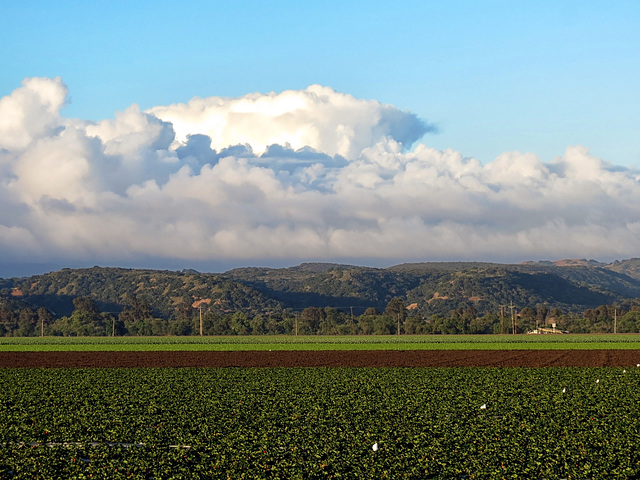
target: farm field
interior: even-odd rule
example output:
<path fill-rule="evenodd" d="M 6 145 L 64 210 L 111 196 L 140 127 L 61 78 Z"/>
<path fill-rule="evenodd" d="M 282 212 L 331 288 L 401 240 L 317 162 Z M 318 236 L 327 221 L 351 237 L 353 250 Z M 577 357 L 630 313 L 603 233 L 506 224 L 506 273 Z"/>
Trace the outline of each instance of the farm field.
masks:
<path fill-rule="evenodd" d="M 17 351 L 252 351 L 287 350 L 294 351 L 317 350 L 535 350 L 605 350 L 619 349 L 640 350 L 640 334 L 620 334 L 586 335 L 572 334 L 568 335 L 430 335 L 414 336 L 410 335 L 396 336 L 238 336 L 200 337 L 196 336 L 176 337 L 0 337 L 0 352 Z"/>
<path fill-rule="evenodd" d="M 526 478 L 537 479 L 636 478 L 640 473 L 640 405 L 639 398 L 640 368 L 396 368 L 56 369 L 0 369 L 0 478 L 94 478 L 98 479 L 239 478 Z"/>
<path fill-rule="evenodd" d="M 150 337 L 0 338 L 0 476 L 0 480 L 29 478 L 156 479 L 183 478 L 454 478 L 518 478 L 551 479 L 640 478 L 640 367 L 640 347 L 637 335 L 563 335 L 555 336 L 288 337 Z"/>

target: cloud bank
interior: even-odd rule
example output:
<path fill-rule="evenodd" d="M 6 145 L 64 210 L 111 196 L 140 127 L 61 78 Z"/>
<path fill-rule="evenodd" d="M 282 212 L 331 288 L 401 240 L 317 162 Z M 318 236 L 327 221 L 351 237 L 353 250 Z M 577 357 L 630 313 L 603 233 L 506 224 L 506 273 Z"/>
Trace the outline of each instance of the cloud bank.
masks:
<path fill-rule="evenodd" d="M 177 262 L 221 261 L 254 264 L 278 261 L 348 261 L 484 260 L 513 261 L 583 257 L 602 259 L 629 258 L 640 253 L 640 186 L 638 172 L 612 166 L 590 154 L 585 146 L 572 146 L 548 164 L 531 153 L 507 152 L 485 165 L 454 150 L 438 151 L 415 141 L 435 129 L 412 114 L 378 102 L 359 99 L 316 85 L 301 91 L 249 95 L 239 98 L 195 98 L 187 104 L 159 106 L 143 112 L 135 105 L 99 123 L 61 116 L 69 91 L 60 78 L 28 78 L 15 91 L 0 100 L 0 249 L 4 262 L 106 263 L 127 266 L 148 258 Z"/>

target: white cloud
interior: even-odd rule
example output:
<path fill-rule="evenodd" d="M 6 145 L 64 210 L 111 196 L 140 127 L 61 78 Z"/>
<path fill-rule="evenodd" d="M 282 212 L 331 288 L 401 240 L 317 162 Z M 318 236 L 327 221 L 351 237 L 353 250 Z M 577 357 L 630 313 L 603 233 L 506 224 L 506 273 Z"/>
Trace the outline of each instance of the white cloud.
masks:
<path fill-rule="evenodd" d="M 38 78 L 27 78 L 22 83 L 22 87 L 18 88 L 10 95 L 0 99 L 0 149 L 19 150 L 24 149 L 35 138 L 51 134 L 58 125 L 60 108 L 65 104 L 68 92 L 67 88 L 59 77 L 54 79 Z"/>
<path fill-rule="evenodd" d="M 12 185 L 12 189 L 15 195 L 31 205 L 35 204 L 44 197 L 76 203 L 88 201 L 92 194 L 97 179 L 91 173 L 92 151 L 90 147 L 90 141 L 79 132 L 71 129 L 63 131 L 58 135 L 40 138 L 32 142 L 31 146 L 22 154 L 14 169 L 14 173 L 17 179 Z"/>
<path fill-rule="evenodd" d="M 611 167 L 581 146 L 570 147 L 551 163 L 543 163 L 532 153 L 506 152 L 485 165 L 454 150 L 439 151 L 420 143 L 409 151 L 401 144 L 417 135 L 415 117 L 374 101 L 364 101 L 317 86 L 298 92 L 248 96 L 237 99 L 197 99 L 184 106 L 158 107 L 144 113 L 135 105 L 107 120 L 95 123 L 61 117 L 67 91 L 60 79 L 27 79 L 19 89 L 0 100 L 0 112 L 8 112 L 13 120 L 0 123 L 0 249 L 9 257 L 96 263 L 133 264 L 141 258 L 193 261 L 228 259 L 256 264 L 269 259 L 300 260 L 382 259 L 389 261 L 456 259 L 517 261 L 542 258 L 585 257 L 603 259 L 635 257 L 640 249 L 640 190 L 637 172 Z"/>
<path fill-rule="evenodd" d="M 296 149 L 308 146 L 331 155 L 341 155 L 347 158 L 354 158 L 365 148 L 385 139 L 397 141 L 407 147 L 434 128 L 421 121 L 413 114 L 401 111 L 390 105 L 385 105 L 373 100 L 360 100 L 327 87 L 313 85 L 304 90 L 265 94 L 251 94 L 238 98 L 194 98 L 189 103 L 155 107 L 149 110 L 159 118 L 173 124 L 178 142 L 186 142 L 188 135 L 201 134 L 211 137 L 213 148 L 219 150 L 231 145 L 248 144 L 258 153 L 263 153 L 271 144 L 288 145 Z"/>

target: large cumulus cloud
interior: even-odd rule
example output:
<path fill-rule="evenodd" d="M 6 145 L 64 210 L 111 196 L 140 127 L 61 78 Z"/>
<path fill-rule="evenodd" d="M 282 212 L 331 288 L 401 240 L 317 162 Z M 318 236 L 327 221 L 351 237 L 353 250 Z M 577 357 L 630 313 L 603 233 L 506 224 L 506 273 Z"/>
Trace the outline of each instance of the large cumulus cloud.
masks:
<path fill-rule="evenodd" d="M 14 258 L 21 261 L 104 262 L 134 266 L 141 257 L 192 262 L 225 259 L 246 263 L 299 260 L 379 259 L 389 261 L 460 259 L 515 261 L 540 258 L 585 257 L 603 259 L 635 257 L 640 249 L 640 186 L 636 172 L 608 165 L 581 146 L 572 146 L 548 164 L 531 153 L 507 152 L 485 165 L 454 150 L 437 151 L 422 143 L 408 149 L 430 127 L 412 115 L 374 101 L 362 101 L 321 86 L 267 95 L 254 94 L 236 99 L 194 99 L 189 104 L 154 108 L 144 113 L 135 105 L 102 122 L 88 122 L 61 116 L 68 92 L 60 79 L 26 79 L 21 87 L 0 100 L 0 248 L 6 261 Z"/>
<path fill-rule="evenodd" d="M 403 112 L 392 106 L 373 101 L 360 100 L 327 87 L 313 85 L 304 90 L 265 94 L 252 94 L 237 98 L 194 98 L 187 104 L 154 107 L 149 111 L 159 118 L 173 124 L 178 142 L 185 142 L 190 134 L 203 134 L 209 136 L 215 149 L 222 149 L 239 143 L 250 145 L 256 153 L 262 153 L 272 144 L 289 145 L 295 149 L 310 147 L 328 154 L 349 157 L 357 156 L 362 149 L 389 137 L 408 147 L 434 127 L 426 124 L 411 113 Z"/>

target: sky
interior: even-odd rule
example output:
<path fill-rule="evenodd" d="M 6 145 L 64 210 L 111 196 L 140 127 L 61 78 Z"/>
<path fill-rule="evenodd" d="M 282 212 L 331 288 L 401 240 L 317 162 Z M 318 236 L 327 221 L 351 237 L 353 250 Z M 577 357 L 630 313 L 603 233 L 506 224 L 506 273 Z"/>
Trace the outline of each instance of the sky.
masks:
<path fill-rule="evenodd" d="M 307 260 L 380 266 L 416 261 L 523 261 L 589 257 L 603 262 L 640 256 L 640 87 L 640 1 L 563 1 L 413 1 L 381 2 L 207 1 L 51 2 L 28 0 L 3 5 L 0 54 L 0 277 L 29 275 L 59 268 L 97 265 L 221 271 L 238 266 L 289 266 Z"/>

